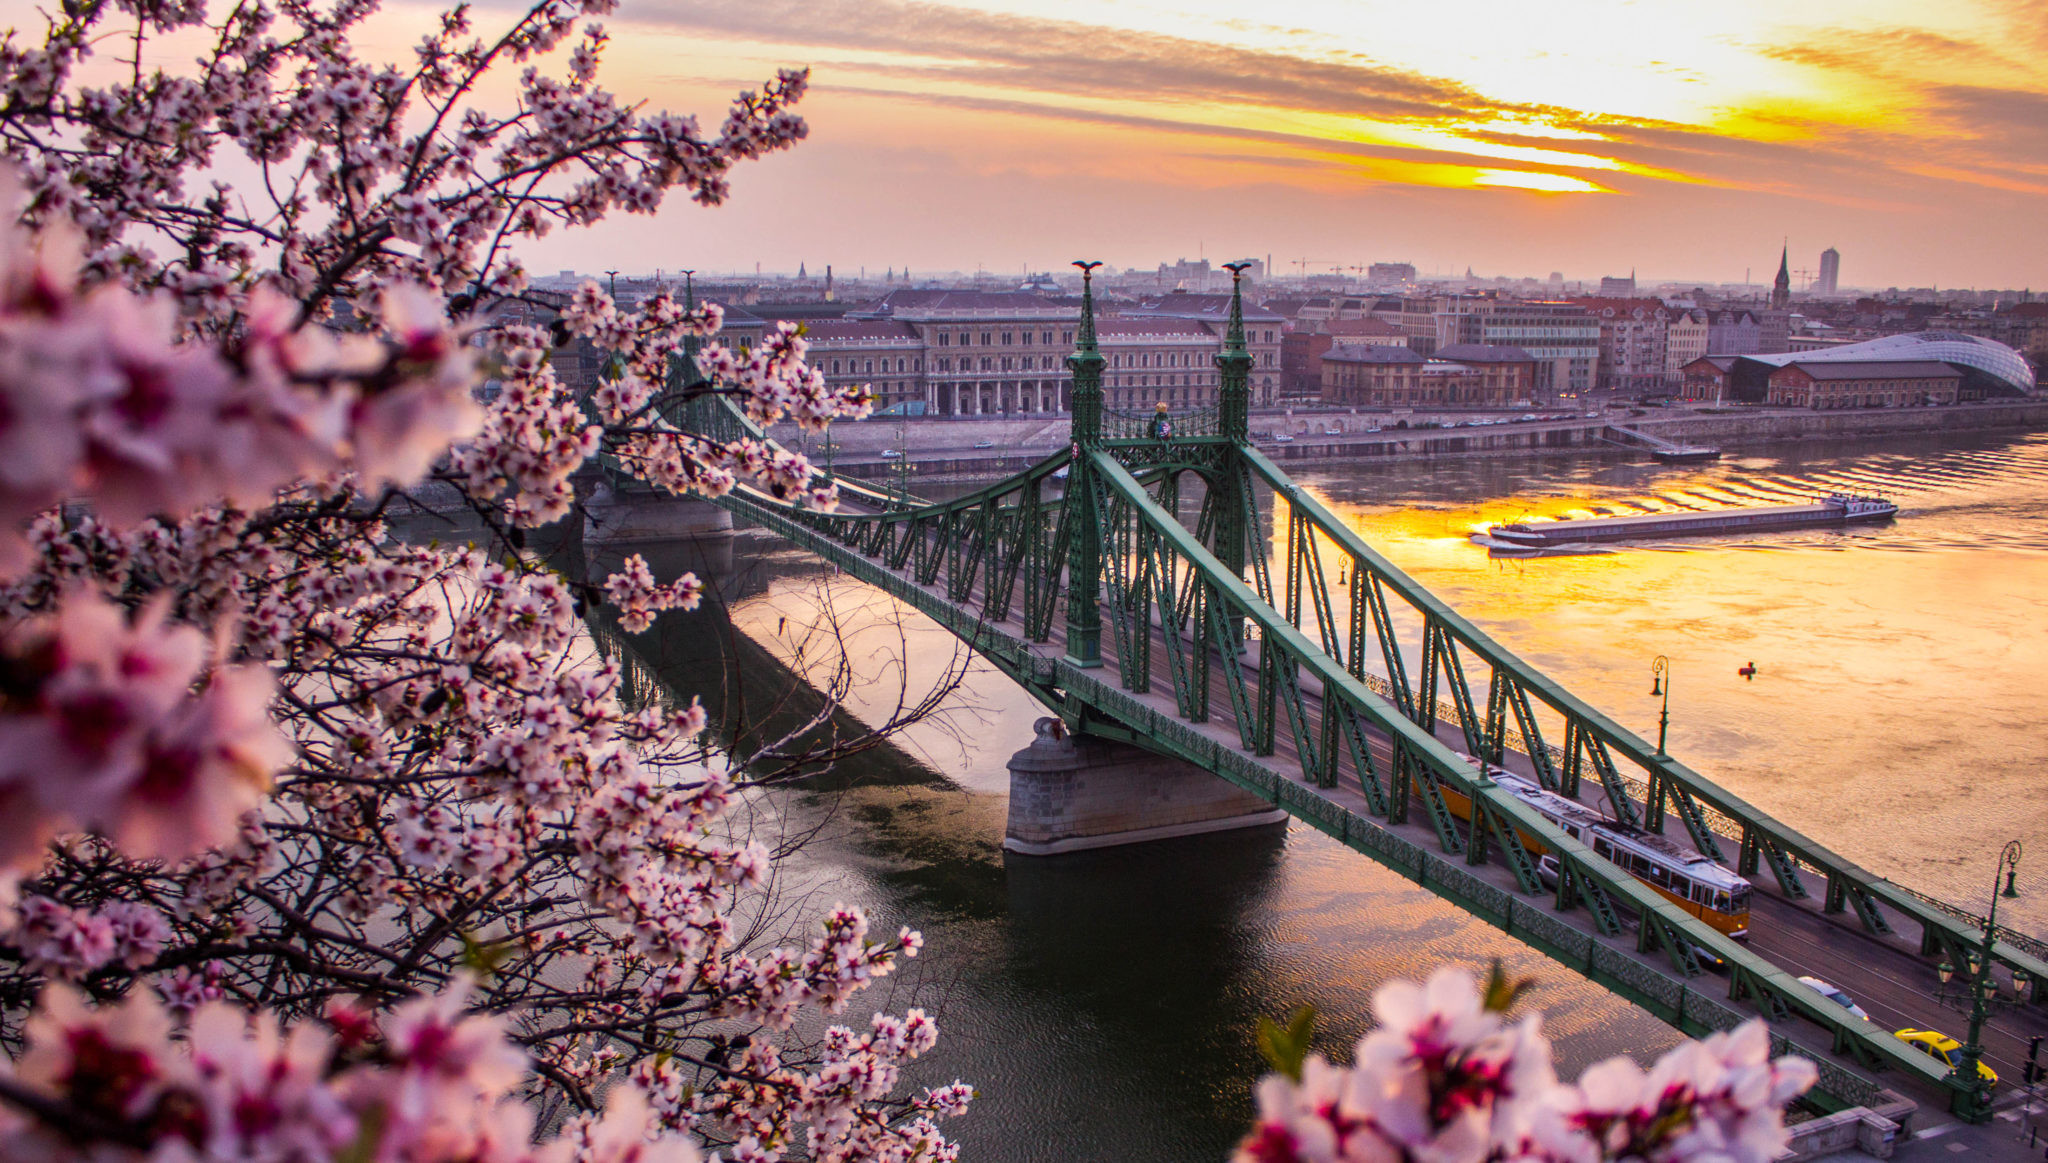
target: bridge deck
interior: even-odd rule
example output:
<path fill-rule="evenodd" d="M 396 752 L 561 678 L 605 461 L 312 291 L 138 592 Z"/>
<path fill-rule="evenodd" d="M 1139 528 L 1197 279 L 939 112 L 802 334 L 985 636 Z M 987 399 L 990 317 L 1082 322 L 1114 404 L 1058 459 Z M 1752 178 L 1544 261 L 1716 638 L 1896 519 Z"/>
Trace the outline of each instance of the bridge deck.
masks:
<path fill-rule="evenodd" d="M 1105 411 L 1085 263 L 1070 451 L 963 497 L 933 504 L 842 481 L 843 498 L 874 511 L 822 515 L 743 487 L 718 501 L 929 615 L 1077 728 L 1187 761 L 1261 796 L 1692 1035 L 1728 1028 L 1755 1014 L 1771 1018 L 1779 1053 L 1798 1048 L 1821 1066 L 1814 1101 L 1830 1109 L 1883 1101 L 1866 1069 L 1929 1108 L 1985 1117 L 1974 1095 L 1947 1089 L 1948 1068 L 1889 1035 L 1894 1022 L 1961 1032 L 1965 1022 L 1932 996 L 1936 956 L 1960 962 L 1981 940 L 1969 915 L 1899 888 L 1666 755 L 1514 654 L 1396 567 L 1248 443 L 1249 356 L 1234 301 L 1218 408 L 1169 416 Z M 1738 944 L 1633 878 L 1469 764 L 1460 751 L 1483 751 L 1555 788 L 1608 797 L 1613 812 L 1684 840 L 1747 872 L 1754 887 L 1751 942 Z M 722 395 L 703 393 L 677 417 L 693 433 L 753 456 L 768 437 Z M 1993 1021 L 1990 1059 L 2014 1093 L 2018 1041 L 2044 1025 L 2043 1011 L 2029 1006 Z M 2002 929 L 1990 952 L 1995 965 L 2048 983 L 2048 943 Z M 1857 995 L 1883 1025 L 1860 1021 L 1793 978 L 1820 975 Z M 1546 893 L 1524 838 L 1563 862 L 1563 882 Z M 1183 477 L 1202 483 L 1200 516 L 1191 529 L 1179 516 Z M 1700 972 L 1694 949 L 1727 960 L 1727 981 Z M 1332 591 L 1324 561 L 1351 567 L 1345 594 Z M 1067 617 L 1083 628 L 1070 658 L 1060 633 Z M 1539 738 L 1562 722 L 1562 750 Z M 1175 636 L 1162 638 L 1154 612 L 1164 610 Z M 1470 802 L 1469 825 L 1445 805 Z M 1276 498 L 1262 515 L 1257 489 Z M 1891 934 L 1917 929 L 1919 945 Z M 688 386 L 687 361 L 671 380 Z M 1216 652 L 1245 656 L 1244 670 Z"/>
<path fill-rule="evenodd" d="M 1376 816 L 1355 778 L 1326 789 L 1306 782 L 1287 731 L 1275 732 L 1273 755 L 1252 755 L 1242 745 L 1224 682 L 1212 683 L 1208 722 L 1182 721 L 1164 668 L 1162 630 L 1153 624 L 1152 690 L 1136 693 L 1120 687 L 1113 634 L 1104 633 L 1104 667 L 1084 670 L 1065 658 L 1064 622 L 1056 618 L 1048 641 L 1029 642 L 1021 616 L 962 625 L 961 613 L 980 607 L 986 590 L 978 580 L 968 601 L 947 594 L 944 580 L 927 586 L 790 518 L 771 503 L 748 503 L 743 495 L 730 504 L 735 510 L 836 561 L 865 567 L 852 572 L 941 620 L 1056 709 L 1073 714 L 1077 706 L 1112 715 L 1147 742 L 1186 757 L 1202 757 L 1207 768 L 1267 796 L 1299 817 L 1681 1026 L 1697 1032 L 1760 1014 L 1754 1000 L 1730 1000 L 1728 981 L 1710 974 L 1680 978 L 1663 951 L 1641 952 L 1632 932 L 1600 936 L 1585 909 L 1557 912 L 1545 896 L 1529 897 L 1498 857 L 1477 866 L 1441 849 L 1433 827 L 1421 812 L 1398 825 Z M 1756 877 L 1750 948 L 1787 973 L 1820 977 L 1851 993 L 1884 1030 L 1916 1025 L 1961 1036 L 1967 1015 L 1938 1000 L 1934 961 L 1907 938 L 1866 933 L 1848 913 L 1824 913 L 1825 886 L 1810 871 L 1800 871 L 1810 893 L 1803 901 L 1786 896 L 1769 875 Z M 1832 1048 L 1830 1030 L 1798 1015 L 1772 1015 L 1774 1033 L 1823 1065 L 1824 1084 L 1842 1105 L 1875 1097 L 1866 1064 Z M 2048 1012 L 2024 1005 L 2000 1009 L 1986 1031 L 1986 1060 L 2005 1079 L 2001 1094 L 2016 1094 L 2028 1036 L 2048 1033 Z M 1944 1109 L 1948 1095 L 1931 1060 L 1925 1069 L 1890 1069 L 1877 1076 L 1881 1085 L 1914 1099 L 1931 1115 Z M 1374 730 L 1370 745 L 1382 771 L 1391 770 L 1391 739 Z M 1455 750 L 1465 746 L 1460 727 L 1440 722 L 1436 736 Z M 1503 766 L 1533 776 L 1530 757 L 1510 751 Z M 1739 840 L 1719 834 L 1725 863 L 1734 866 Z M 1311 677 L 1303 676 L 1303 695 L 1317 705 L 1323 693 Z M 1243 666 L 1255 672 L 1259 642 L 1248 643 Z"/>

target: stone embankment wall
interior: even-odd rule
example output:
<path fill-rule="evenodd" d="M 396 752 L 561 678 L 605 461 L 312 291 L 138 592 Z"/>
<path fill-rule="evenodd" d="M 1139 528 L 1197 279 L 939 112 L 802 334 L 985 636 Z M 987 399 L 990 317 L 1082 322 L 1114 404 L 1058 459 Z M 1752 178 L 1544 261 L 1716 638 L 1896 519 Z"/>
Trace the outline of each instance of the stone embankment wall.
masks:
<path fill-rule="evenodd" d="M 1719 414 L 1686 412 L 1664 417 L 1653 409 L 1644 416 L 1615 421 L 1679 443 L 1736 444 L 1835 439 L 1863 436 L 1978 430 L 2048 428 L 2048 400 L 2027 400 L 1934 408 L 1853 410 L 1830 412 L 1779 410 Z"/>

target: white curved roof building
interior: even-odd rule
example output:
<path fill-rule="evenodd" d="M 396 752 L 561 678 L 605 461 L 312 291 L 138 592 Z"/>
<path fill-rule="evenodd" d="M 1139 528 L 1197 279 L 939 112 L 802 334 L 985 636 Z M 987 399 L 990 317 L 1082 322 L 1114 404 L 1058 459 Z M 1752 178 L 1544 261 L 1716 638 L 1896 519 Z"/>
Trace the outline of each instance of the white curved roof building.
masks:
<path fill-rule="evenodd" d="M 1953 332 L 1929 331 L 1902 334 L 1812 351 L 1743 356 L 1742 358 L 1781 367 L 1791 364 L 1891 361 L 1939 361 L 1966 369 L 1974 369 L 2000 385 L 2022 394 L 2033 392 L 2034 372 L 2018 351 L 1990 339 Z"/>

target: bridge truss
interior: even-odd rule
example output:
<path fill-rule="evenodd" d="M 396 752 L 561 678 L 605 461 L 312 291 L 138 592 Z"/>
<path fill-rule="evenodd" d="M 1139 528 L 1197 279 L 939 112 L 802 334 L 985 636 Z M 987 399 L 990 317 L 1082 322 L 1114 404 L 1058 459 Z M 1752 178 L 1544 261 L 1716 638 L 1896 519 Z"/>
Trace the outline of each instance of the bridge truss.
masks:
<path fill-rule="evenodd" d="M 842 480 L 839 511 L 807 511 L 743 486 L 717 503 L 840 565 L 941 623 L 1080 732 L 1136 745 L 1198 766 L 1253 792 L 1692 1035 L 1727 1029 L 1753 1015 L 1771 1018 L 1780 1052 L 1801 1052 L 1822 1067 L 1815 1100 L 1830 1108 L 1875 1104 L 1879 1088 L 1863 1074 L 1886 1070 L 1951 1091 L 1964 1112 L 1978 1100 L 1937 1062 L 1809 989 L 1753 946 L 1724 936 L 1601 857 L 1499 786 L 1458 752 L 1522 771 L 1548 789 L 1597 805 L 1619 821 L 1673 837 L 1810 910 L 1845 915 L 1910 959 L 1894 927 L 1917 936 L 1918 957 L 1964 965 L 1981 938 L 1969 919 L 1872 874 L 1654 748 L 1523 661 L 1394 566 L 1249 443 L 1249 355 L 1235 293 L 1215 410 L 1145 416 L 1105 410 L 1091 286 L 1085 292 L 1072 373 L 1073 445 L 1017 475 L 952 500 L 931 502 Z M 768 438 L 721 396 L 692 400 L 686 423 L 704 436 Z M 2009 933 L 1992 947 L 1995 961 L 2043 981 L 2044 950 Z M 1539 876 L 1532 843 L 1555 855 L 1561 869 L 1552 888 Z M 1727 982 L 1702 976 L 1699 950 L 1726 961 Z M 1266 535 L 1285 547 L 1267 557 Z"/>

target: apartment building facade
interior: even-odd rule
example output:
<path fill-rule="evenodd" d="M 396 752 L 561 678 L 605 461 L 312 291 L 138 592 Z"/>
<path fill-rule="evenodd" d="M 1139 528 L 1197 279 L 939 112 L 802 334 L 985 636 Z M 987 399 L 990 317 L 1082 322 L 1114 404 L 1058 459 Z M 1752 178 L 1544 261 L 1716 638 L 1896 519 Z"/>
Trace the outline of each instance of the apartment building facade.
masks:
<path fill-rule="evenodd" d="M 1673 311 L 1656 300 L 1602 297 L 1576 300 L 1597 321 L 1599 326 L 1598 357 L 1595 378 L 1595 387 L 1637 395 L 1661 393 L 1669 389 L 1668 338 Z"/>
<path fill-rule="evenodd" d="M 811 321 L 805 325 L 811 365 L 835 387 L 866 385 L 874 397 L 876 410 L 899 406 L 909 401 L 929 401 L 929 384 L 925 367 L 926 349 L 917 331 L 905 322 L 885 319 L 840 319 Z"/>
<path fill-rule="evenodd" d="M 1426 357 L 1405 347 L 1339 344 L 1322 356 L 1321 401 L 1333 405 L 1403 408 L 1438 406 L 1463 407 L 1504 407 L 1530 398 L 1539 361 L 1520 348 L 1494 345 L 1453 345 L 1439 350 L 1436 357 Z"/>
<path fill-rule="evenodd" d="M 1436 301 L 1436 350 L 1459 343 L 1519 347 L 1536 360 L 1535 393 L 1541 400 L 1580 394 L 1593 388 L 1600 355 L 1600 323 L 1579 304 L 1566 301 L 1504 299 L 1490 295 L 1443 296 Z"/>
<path fill-rule="evenodd" d="M 896 290 L 848 317 L 899 323 L 921 349 L 924 382 L 905 390 L 922 395 L 928 414 L 952 416 L 1011 415 L 1066 411 L 1072 382 L 1064 362 L 1074 345 L 1079 308 L 1022 292 L 923 289 Z M 892 350 L 888 358 L 912 362 L 912 356 Z M 814 346 L 813 357 L 833 355 Z"/>
<path fill-rule="evenodd" d="M 1244 305 L 1243 314 L 1247 348 L 1253 359 L 1249 382 L 1253 406 L 1272 406 L 1281 400 L 1281 338 L 1288 321 L 1278 313 L 1261 307 Z M 1227 294 L 1200 294 L 1176 292 L 1129 305 L 1118 305 L 1113 314 L 1123 318 L 1175 318 L 1196 321 L 1208 330 L 1218 351 L 1228 327 L 1231 297 Z"/>
<path fill-rule="evenodd" d="M 1105 406 L 1122 410 L 1149 411 L 1162 402 L 1175 410 L 1213 406 L 1220 396 L 1220 372 L 1214 361 L 1221 348 L 1217 338 L 1201 321 L 1187 318 L 1110 316 L 1097 318 L 1097 342 L 1105 360 L 1103 384 Z"/>
<path fill-rule="evenodd" d="M 1680 386 L 1683 381 L 1683 368 L 1708 354 L 1709 334 L 1708 316 L 1705 311 L 1695 308 L 1679 308 L 1672 311 L 1666 325 L 1665 354 L 1665 377 L 1667 385 Z"/>
<path fill-rule="evenodd" d="M 1079 306 L 1021 292 L 903 289 L 848 312 L 844 319 L 816 319 L 806 322 L 811 362 L 834 384 L 867 385 L 879 407 L 932 416 L 1009 416 L 1066 413 L 1071 407 L 1071 376 L 1065 361 L 1074 349 Z M 1228 323 L 1229 296 L 1171 294 L 1097 316 L 1097 341 L 1107 362 L 1104 385 L 1109 406 L 1149 410 L 1162 402 L 1175 409 L 1205 407 L 1217 402 L 1221 375 L 1215 364 Z M 1285 320 L 1276 313 L 1247 307 L 1245 317 L 1253 368 L 1251 383 L 1254 404 L 1270 405 L 1279 398 L 1281 340 Z"/>
<path fill-rule="evenodd" d="M 1767 402 L 1773 405 L 1823 410 L 1856 407 L 1904 407 L 1948 405 L 1958 402 L 1963 376 L 1956 368 L 1940 361 L 1874 361 L 1829 363 L 1790 363 L 1769 373 Z"/>

